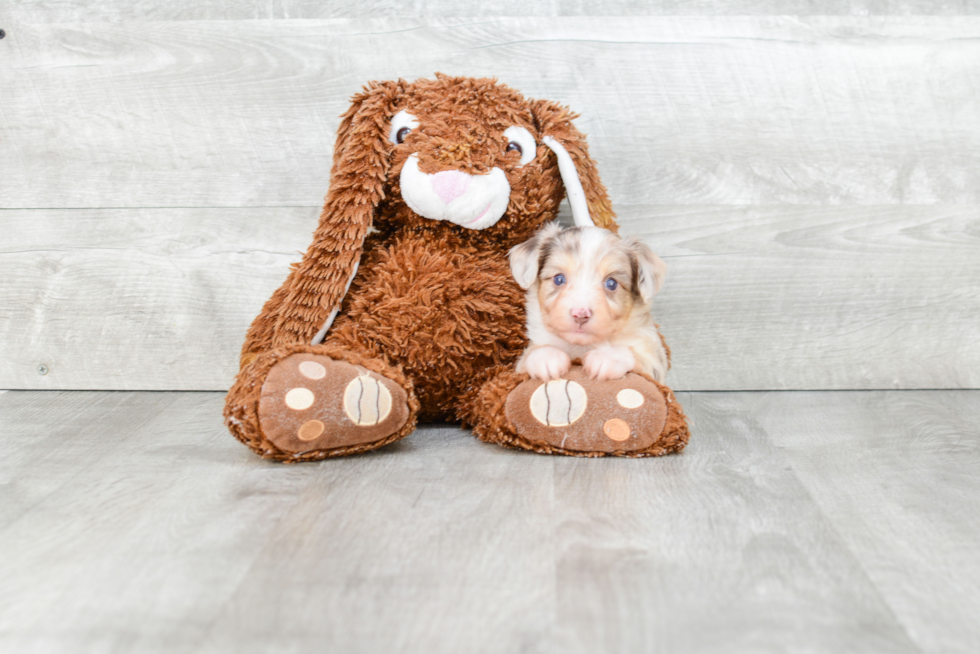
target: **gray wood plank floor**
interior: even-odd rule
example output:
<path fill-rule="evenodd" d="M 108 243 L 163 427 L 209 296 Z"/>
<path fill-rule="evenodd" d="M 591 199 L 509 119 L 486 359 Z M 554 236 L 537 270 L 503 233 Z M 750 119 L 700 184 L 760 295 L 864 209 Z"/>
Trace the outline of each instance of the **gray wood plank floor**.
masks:
<path fill-rule="evenodd" d="M 679 393 L 692 420 L 693 440 L 685 454 L 658 460 L 580 460 L 518 453 L 487 445 L 455 427 L 429 426 L 381 452 L 297 467 L 266 463 L 233 440 L 220 424 L 221 393 L 10 391 L 0 401 L 0 651 L 21 652 L 742 652 L 974 652 L 980 650 L 980 574 L 977 464 L 980 458 L 980 391 Z"/>

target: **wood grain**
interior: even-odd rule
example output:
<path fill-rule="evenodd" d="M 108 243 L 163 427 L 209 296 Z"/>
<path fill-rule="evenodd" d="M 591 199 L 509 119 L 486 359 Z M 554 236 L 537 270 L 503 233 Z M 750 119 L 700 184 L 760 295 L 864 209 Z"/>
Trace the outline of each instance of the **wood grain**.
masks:
<path fill-rule="evenodd" d="M 668 264 L 667 282 L 653 310 L 673 351 L 675 368 L 667 379 L 680 388 L 696 390 L 899 388 L 980 388 L 980 344 L 977 327 L 980 302 L 980 212 L 974 207 L 625 207 L 621 212 L 624 233 L 640 233 Z"/>
<path fill-rule="evenodd" d="M 241 209 L 0 211 L 0 229 L 7 239 L 0 243 L 0 307 L 0 342 L 4 342 L 0 387 L 17 388 L 161 389 L 220 389 L 229 387 L 237 370 L 237 358 L 248 325 L 277 286 L 285 279 L 291 262 L 298 260 L 308 244 L 317 219 L 318 208 Z M 47 374 L 37 373 L 43 364 Z"/>
<path fill-rule="evenodd" d="M 208 0 L 171 0 L 165 3 L 142 0 L 119 2 L 115 0 L 8 0 L 6 8 L 24 22 L 64 22 L 306 19 L 450 16 L 459 17 L 549 16 L 754 15 L 968 15 L 980 13 L 980 7 L 968 0 L 949 1 L 923 0 L 554 0 L 527 2 L 516 0 L 495 0 L 491 2 L 465 3 L 448 0 L 347 0 L 326 3 L 315 0 Z"/>
<path fill-rule="evenodd" d="M 692 420 L 692 442 L 682 455 L 647 460 L 578 460 L 516 452 L 488 445 L 453 427 L 425 427 L 397 444 L 366 455 L 297 466 L 266 463 L 231 438 L 220 423 L 220 393 L 11 392 L 0 397 L 0 489 L 0 648 L 5 651 L 224 652 L 306 651 L 380 652 L 743 652 L 780 651 L 973 652 L 980 643 L 974 608 L 980 600 L 980 560 L 974 552 L 980 529 L 976 506 L 980 392 L 684 393 L 678 396 Z"/>
<path fill-rule="evenodd" d="M 974 207 L 742 207 L 632 206 L 619 209 L 624 233 L 640 233 L 669 265 L 667 282 L 655 305 L 655 315 L 673 351 L 674 366 L 667 379 L 677 389 L 980 388 L 980 352 L 975 320 L 980 311 L 980 214 Z M 316 207 L 272 209 L 179 209 L 0 211 L 0 280 L 0 342 L 4 342 L 0 387 L 64 389 L 227 389 L 237 370 L 237 356 L 248 324 L 306 246 L 316 222 Z"/>
<path fill-rule="evenodd" d="M 785 455 L 793 470 L 850 550 L 854 552 L 893 613 L 924 652 L 973 652 L 980 648 L 980 628 L 975 622 L 961 620 L 963 608 L 980 606 L 980 561 L 976 547 L 980 510 L 972 499 L 980 495 L 980 480 L 975 473 L 980 463 L 980 396 L 977 392 L 941 391 L 924 393 L 886 393 L 769 394 L 740 408 L 758 417 L 759 425 Z"/>
<path fill-rule="evenodd" d="M 683 394 L 679 398 L 692 420 L 692 441 L 683 455 L 655 461 L 558 459 L 555 463 L 558 587 L 558 622 L 556 652 L 662 652 L 844 651 L 915 652 L 916 648 L 854 556 L 797 479 L 765 431 L 758 429 L 757 417 L 742 407 L 751 405 L 753 394 Z"/>
<path fill-rule="evenodd" d="M 236 455 L 215 413 L 219 398 L 213 395 L 92 393 L 63 395 L 9 393 L 3 400 L 4 419 L 16 428 L 2 431 L 5 450 L 11 458 L 3 462 L 4 486 L 31 500 L 29 510 L 0 531 L 5 581 L 0 592 L 2 648 L 11 651 L 95 651 L 110 641 L 115 651 L 188 651 L 234 592 L 238 582 L 264 544 L 264 537 L 285 509 L 282 501 L 290 486 L 288 471 L 277 479 L 274 490 L 261 483 L 260 461 Z M 243 475 L 257 474 L 252 483 L 243 486 Z"/>
<path fill-rule="evenodd" d="M 279 528 L 210 629 L 204 650 L 257 652 L 279 649 L 282 634 L 293 634 L 304 646 L 348 652 L 416 651 L 421 652 L 521 651 L 533 643 L 554 614 L 555 596 L 552 460 L 523 456 L 475 441 L 471 435 L 447 427 L 426 429 L 392 450 L 358 460 L 352 469 L 327 471 L 303 491 L 304 499 L 283 516 Z"/>
<path fill-rule="evenodd" d="M 0 70 L 11 93 L 0 114 L 0 208 L 310 206 L 324 196 L 335 128 L 351 94 L 369 79 L 430 76 L 436 71 L 497 77 L 528 95 L 562 101 L 577 110 L 614 201 L 624 204 L 980 204 L 980 92 L 980 17 L 750 17 L 618 17 L 272 20 L 151 22 L 21 23 L 13 13 L 0 46 Z"/>
<path fill-rule="evenodd" d="M 670 382 L 680 389 L 969 388 L 980 387 L 980 344 L 976 337 L 980 165 L 980 18 L 965 16 L 845 16 L 485 17 L 235 21 L 254 4 L 197 3 L 194 10 L 229 20 L 185 20 L 180 4 L 133 21 L 124 4 L 96 2 L 88 19 L 72 23 L 79 3 L 19 2 L 3 5 L 0 74 L 9 93 L 0 109 L 0 208 L 0 234 L 0 343 L 0 386 L 16 388 L 221 389 L 229 385 L 245 327 L 306 245 L 327 181 L 334 130 L 350 95 L 368 78 L 429 75 L 439 69 L 472 75 L 493 74 L 533 96 L 560 99 L 577 109 L 627 231 L 646 234 L 672 267 L 657 314 L 676 357 Z M 541 11 L 599 11 L 593 3 L 565 3 Z M 926 5 L 880 3 L 882 13 L 925 10 Z M 272 3 L 262 9 L 284 17 L 292 5 Z M 608 10 L 639 11 L 641 5 L 621 3 Z M 832 15 L 844 5 L 816 4 Z"/>
<path fill-rule="evenodd" d="M 1 570 L 6 581 L 0 591 L 0 644 L 3 648 L 87 651 L 112 642 L 116 651 L 284 651 L 316 645 L 335 651 L 477 651 L 490 641 L 497 651 L 515 651 L 547 618 L 555 602 L 551 512 L 552 458 L 519 455 L 480 442 L 454 428 L 427 429 L 379 454 L 339 460 L 335 465 L 287 466 L 261 461 L 229 436 L 220 421 L 220 394 L 15 393 L 2 405 L 5 449 L 14 451 L 1 467 L 4 485 L 31 499 L 30 513 L 0 528 Z M 101 448 L 56 482 L 49 481 L 48 465 L 60 470 L 84 446 Z M 78 428 L 91 428 L 94 410 L 78 412 L 79 407 L 99 405 L 101 429 L 114 433 L 72 439 Z M 21 490 L 43 484 L 46 492 Z"/>

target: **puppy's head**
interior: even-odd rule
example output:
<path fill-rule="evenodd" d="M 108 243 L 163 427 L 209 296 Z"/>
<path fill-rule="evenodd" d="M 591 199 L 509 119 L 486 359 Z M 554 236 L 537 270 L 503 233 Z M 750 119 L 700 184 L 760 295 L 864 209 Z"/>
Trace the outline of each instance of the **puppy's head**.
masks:
<path fill-rule="evenodd" d="M 650 313 L 653 297 L 662 286 L 667 266 L 643 243 L 634 236 L 622 239 L 610 231 L 596 227 L 573 227 L 564 229 L 555 223 L 551 223 L 538 232 L 534 238 L 512 249 L 509 256 L 512 273 L 519 284 L 536 296 L 545 328 L 569 343 L 586 346 L 607 340 L 623 329 L 632 317 Z"/>

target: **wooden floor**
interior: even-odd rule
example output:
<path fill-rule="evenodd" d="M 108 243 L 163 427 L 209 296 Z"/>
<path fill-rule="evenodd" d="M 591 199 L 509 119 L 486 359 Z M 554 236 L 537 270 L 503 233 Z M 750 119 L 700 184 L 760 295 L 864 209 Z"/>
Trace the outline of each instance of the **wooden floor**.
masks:
<path fill-rule="evenodd" d="M 381 451 L 341 460 L 291 466 L 265 462 L 232 439 L 221 425 L 219 393 L 10 391 L 0 398 L 0 652 L 704 652 L 980 652 L 980 391 L 679 393 L 692 419 L 693 438 L 685 454 L 657 460 L 583 460 L 513 452 L 480 442 L 457 427 L 428 427 Z"/>

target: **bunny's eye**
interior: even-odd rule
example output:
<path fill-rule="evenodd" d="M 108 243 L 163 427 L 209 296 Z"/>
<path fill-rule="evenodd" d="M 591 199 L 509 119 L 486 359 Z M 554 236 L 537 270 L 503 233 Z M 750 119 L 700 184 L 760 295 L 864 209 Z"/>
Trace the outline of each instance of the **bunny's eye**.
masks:
<path fill-rule="evenodd" d="M 527 129 L 517 126 L 508 127 L 504 132 L 504 137 L 508 139 L 508 144 L 504 153 L 517 152 L 520 157 L 519 166 L 523 166 L 534 160 L 536 153 L 536 149 L 537 145 L 533 137 Z"/>
<path fill-rule="evenodd" d="M 411 114 L 404 110 L 401 110 L 392 117 L 390 125 L 389 139 L 392 143 L 399 144 L 403 143 L 408 134 L 414 129 L 419 126 L 418 120 Z"/>

